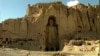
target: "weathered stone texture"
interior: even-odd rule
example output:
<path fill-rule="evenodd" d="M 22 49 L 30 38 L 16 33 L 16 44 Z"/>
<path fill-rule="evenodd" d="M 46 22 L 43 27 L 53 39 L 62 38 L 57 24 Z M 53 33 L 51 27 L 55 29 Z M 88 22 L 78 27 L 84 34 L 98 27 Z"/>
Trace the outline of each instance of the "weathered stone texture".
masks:
<path fill-rule="evenodd" d="M 2 30 L 2 24 L 0 22 L 0 38 L 2 38 L 3 31 Z"/>
<path fill-rule="evenodd" d="M 75 34 L 83 32 L 94 32 L 99 35 L 100 33 L 100 18 L 99 13 L 95 13 L 98 12 L 99 12 L 98 7 L 98 6 L 93 7 L 93 6 L 90 5 L 88 6 L 81 4 L 76 5 L 78 6 L 70 7 L 70 8 L 64 5 L 60 2 L 55 2 L 57 3 L 41 3 L 34 5 L 28 5 L 28 6 L 25 17 L 16 19 L 9 19 L 5 21 L 2 23 L 2 27 L 4 31 L 3 34 L 3 38 L 21 39 L 25 40 L 28 39 L 34 39 L 38 45 L 38 46 L 42 46 L 42 48 L 45 48 L 45 43 L 44 45 L 45 39 L 45 35 L 46 27 L 48 22 L 48 18 L 52 16 L 54 16 L 56 21 L 56 23 L 58 26 L 58 30 L 60 46 L 60 49 L 62 49 L 64 44 L 61 43 L 64 43 L 64 39 L 70 40 L 71 38 L 72 40 L 72 36 L 73 38 Z M 92 37 L 87 37 L 90 38 Z"/>

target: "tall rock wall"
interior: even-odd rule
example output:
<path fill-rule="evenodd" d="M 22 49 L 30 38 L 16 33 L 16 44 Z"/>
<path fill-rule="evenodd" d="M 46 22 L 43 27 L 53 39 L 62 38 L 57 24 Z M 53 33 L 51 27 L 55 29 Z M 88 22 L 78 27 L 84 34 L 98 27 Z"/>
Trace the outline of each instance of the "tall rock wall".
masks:
<path fill-rule="evenodd" d="M 3 34 L 3 38 L 10 38 L 15 40 L 16 39 L 21 39 L 25 40 L 30 39 L 35 40 L 38 45 L 43 47 L 44 49 L 45 45 L 45 35 L 46 29 L 48 22 L 49 17 L 55 17 L 55 20 L 58 27 L 58 32 L 59 36 L 58 36 L 60 44 L 60 48 L 62 49 L 63 47 L 64 39 L 70 40 L 71 39 L 72 39 L 75 34 L 83 32 L 93 32 L 99 35 L 100 33 L 100 18 L 99 11 L 98 7 L 99 7 L 98 5 L 93 7 L 94 6 L 88 5 L 88 6 L 81 4 L 75 5 L 77 6 L 70 7 L 70 8 L 66 6 L 59 2 L 55 3 L 41 3 L 34 5 L 28 5 L 27 12 L 26 10 L 26 14 L 23 18 L 13 19 L 9 19 L 5 21 L 2 23 L 2 27 L 4 31 Z"/>
<path fill-rule="evenodd" d="M 3 33 L 2 28 L 2 24 L 0 22 L 0 38 L 4 37 L 2 35 Z"/>

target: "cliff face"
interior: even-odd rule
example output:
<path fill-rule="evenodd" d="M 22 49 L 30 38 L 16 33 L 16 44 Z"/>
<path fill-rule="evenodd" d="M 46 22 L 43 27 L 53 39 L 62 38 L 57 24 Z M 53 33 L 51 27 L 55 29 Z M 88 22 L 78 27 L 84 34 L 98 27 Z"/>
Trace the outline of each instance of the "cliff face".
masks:
<path fill-rule="evenodd" d="M 64 39 L 67 39 L 68 41 L 73 38 L 74 38 L 75 35 L 79 33 L 86 32 L 90 32 L 94 33 L 98 35 L 100 35 L 100 25 L 99 6 L 93 6 L 95 7 L 88 5 L 88 6 L 81 4 L 77 5 L 73 7 L 68 8 L 68 7 L 63 5 L 63 4 L 59 2 L 57 3 L 41 3 L 34 5 L 28 5 L 27 12 L 26 10 L 26 14 L 23 18 L 13 19 L 9 19 L 3 22 L 2 21 L 3 34 L 2 34 L 4 39 L 7 38 L 9 38 L 13 40 L 20 39 L 24 40 L 31 39 L 36 41 L 36 44 L 39 44 L 39 46 L 45 46 L 44 41 L 45 43 L 45 35 L 46 35 L 45 33 L 49 17 L 55 17 L 56 22 L 55 22 L 58 26 L 58 32 L 59 36 L 60 48 L 64 47 L 63 46 Z M 91 37 L 86 38 L 89 39 L 91 39 Z"/>
<path fill-rule="evenodd" d="M 3 31 L 2 30 L 2 24 L 0 22 L 0 38 L 2 38 Z"/>

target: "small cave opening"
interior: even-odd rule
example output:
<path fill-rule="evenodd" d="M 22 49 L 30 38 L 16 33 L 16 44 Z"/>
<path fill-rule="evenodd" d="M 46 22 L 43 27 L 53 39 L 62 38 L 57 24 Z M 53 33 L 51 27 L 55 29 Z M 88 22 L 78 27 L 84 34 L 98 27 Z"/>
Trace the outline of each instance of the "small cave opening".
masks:
<path fill-rule="evenodd" d="M 91 43 L 87 43 L 87 45 L 93 45 Z"/>
<path fill-rule="evenodd" d="M 78 26 L 78 33 L 81 33 L 82 31 L 82 27 L 80 26 Z"/>
<path fill-rule="evenodd" d="M 77 31 L 80 33 L 81 33 L 81 30 Z"/>
<path fill-rule="evenodd" d="M 22 46 L 25 44 L 22 42 L 19 44 Z"/>
<path fill-rule="evenodd" d="M 5 41 L 9 41 L 9 38 L 5 38 Z"/>

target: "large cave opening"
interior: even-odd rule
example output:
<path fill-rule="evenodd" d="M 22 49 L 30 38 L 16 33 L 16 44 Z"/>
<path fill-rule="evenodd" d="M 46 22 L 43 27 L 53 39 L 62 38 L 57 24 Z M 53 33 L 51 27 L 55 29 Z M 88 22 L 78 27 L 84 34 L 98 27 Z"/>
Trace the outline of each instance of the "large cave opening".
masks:
<path fill-rule="evenodd" d="M 45 51 L 58 51 L 59 49 L 59 43 L 58 30 L 58 26 L 56 22 L 56 17 L 55 16 L 51 16 L 48 18 L 48 22 L 46 26 L 46 35 L 45 33 L 46 37 L 46 46 Z"/>

